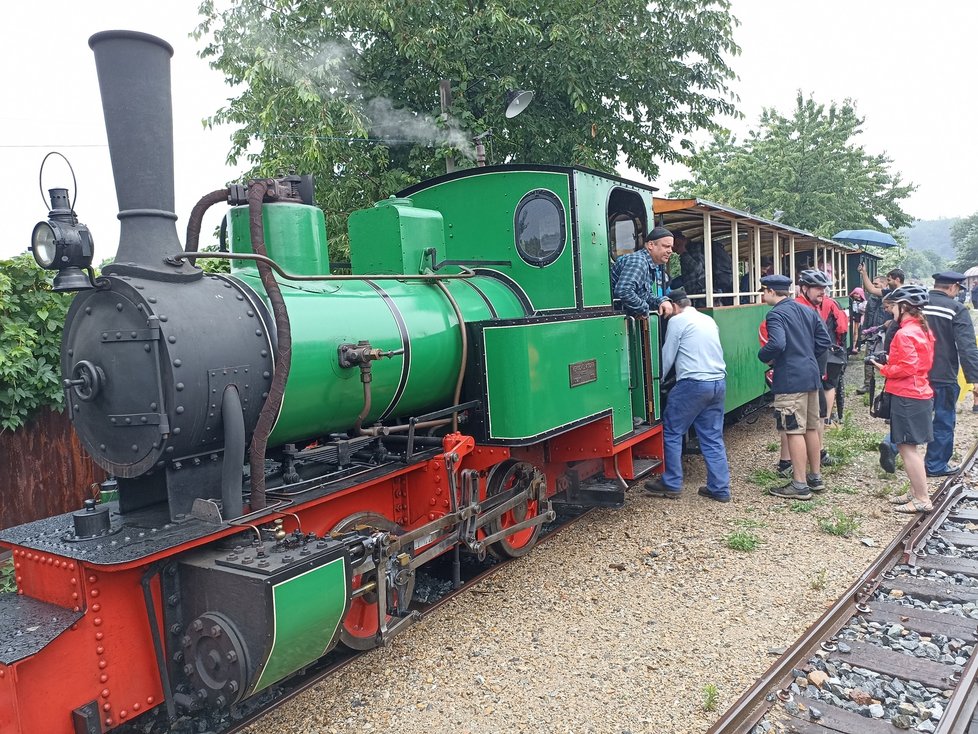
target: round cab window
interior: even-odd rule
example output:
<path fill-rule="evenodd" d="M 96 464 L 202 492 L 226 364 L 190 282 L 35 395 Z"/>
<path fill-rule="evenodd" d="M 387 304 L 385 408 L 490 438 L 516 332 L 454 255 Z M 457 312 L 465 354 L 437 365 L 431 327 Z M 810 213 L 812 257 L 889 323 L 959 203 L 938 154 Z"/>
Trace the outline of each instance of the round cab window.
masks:
<path fill-rule="evenodd" d="M 555 261 L 563 249 L 566 237 L 564 209 L 561 202 L 555 194 L 546 190 L 535 190 L 525 195 L 516 208 L 514 226 L 516 247 L 521 257 L 531 265 L 543 266 Z"/>

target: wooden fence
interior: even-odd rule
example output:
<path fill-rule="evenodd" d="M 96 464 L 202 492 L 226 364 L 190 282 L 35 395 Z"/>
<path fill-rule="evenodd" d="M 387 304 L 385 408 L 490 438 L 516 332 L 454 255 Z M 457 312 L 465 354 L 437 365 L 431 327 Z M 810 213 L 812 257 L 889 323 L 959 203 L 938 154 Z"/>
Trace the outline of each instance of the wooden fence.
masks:
<path fill-rule="evenodd" d="M 91 485 L 104 479 L 106 475 L 85 453 L 66 415 L 43 409 L 26 425 L 16 431 L 0 432 L 0 529 L 81 508 L 84 499 L 93 495 Z"/>

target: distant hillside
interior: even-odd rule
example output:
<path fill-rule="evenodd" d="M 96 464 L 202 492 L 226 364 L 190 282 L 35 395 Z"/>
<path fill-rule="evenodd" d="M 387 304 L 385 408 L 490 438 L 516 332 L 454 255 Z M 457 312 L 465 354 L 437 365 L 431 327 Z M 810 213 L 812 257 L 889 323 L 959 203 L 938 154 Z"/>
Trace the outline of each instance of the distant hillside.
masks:
<path fill-rule="evenodd" d="M 946 259 L 953 260 L 956 255 L 950 235 L 951 226 L 959 219 L 953 218 L 935 220 L 917 220 L 910 228 L 901 230 L 901 234 L 908 237 L 909 248 L 916 250 L 932 250 Z"/>

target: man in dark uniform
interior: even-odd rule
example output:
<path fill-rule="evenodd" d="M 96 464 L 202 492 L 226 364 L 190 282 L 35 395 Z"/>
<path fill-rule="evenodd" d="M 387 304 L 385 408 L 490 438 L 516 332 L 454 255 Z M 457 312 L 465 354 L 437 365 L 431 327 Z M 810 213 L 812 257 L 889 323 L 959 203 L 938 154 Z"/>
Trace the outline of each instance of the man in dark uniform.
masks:
<path fill-rule="evenodd" d="M 821 476 L 819 425 L 820 421 L 819 396 L 827 354 L 831 341 L 824 324 L 817 313 L 790 298 L 791 279 L 782 275 L 769 275 L 761 279 L 764 303 L 772 307 L 765 319 L 768 340 L 757 354 L 760 360 L 773 366 L 772 392 L 775 396 L 774 405 L 777 428 L 785 433 L 792 465 L 792 479 L 786 486 L 770 489 L 772 495 L 793 499 L 811 500 L 812 491 L 822 491 L 826 488 Z M 806 475 L 806 464 L 812 469 Z"/>
<path fill-rule="evenodd" d="M 646 318 L 651 311 L 664 317 L 672 315 L 673 306 L 667 295 L 669 280 L 666 265 L 672 253 L 673 241 L 672 233 L 665 227 L 659 226 L 652 229 L 644 239 L 644 246 L 635 252 L 620 256 L 615 262 L 611 271 L 611 282 L 614 299 L 619 299 L 626 313 L 637 318 Z"/>
<path fill-rule="evenodd" d="M 963 368 L 966 381 L 975 385 L 975 395 L 978 400 L 978 351 L 974 326 L 967 309 L 956 299 L 967 276 L 956 272 L 949 271 L 933 274 L 935 284 L 929 295 L 929 302 L 922 311 L 935 338 L 935 352 L 933 365 L 929 373 L 929 380 L 934 393 L 933 441 L 928 444 L 925 459 L 925 468 L 928 476 L 945 476 L 955 473 L 959 469 L 948 464 L 953 452 L 953 443 L 956 418 L 955 408 L 960 389 L 957 381 L 959 365 Z"/>

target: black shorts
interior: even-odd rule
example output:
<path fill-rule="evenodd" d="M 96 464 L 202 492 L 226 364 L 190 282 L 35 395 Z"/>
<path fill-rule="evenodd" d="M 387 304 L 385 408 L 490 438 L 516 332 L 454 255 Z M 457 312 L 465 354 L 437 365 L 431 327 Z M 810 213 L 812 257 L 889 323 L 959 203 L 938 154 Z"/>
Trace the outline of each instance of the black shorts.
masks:
<path fill-rule="evenodd" d="M 910 444 L 915 445 L 926 444 L 933 440 L 933 398 L 923 399 L 911 398 L 893 395 L 891 406 L 890 425 L 892 441 L 897 444 Z"/>
<path fill-rule="evenodd" d="M 825 391 L 824 382 L 823 380 L 823 388 L 818 390 L 819 417 L 824 419 L 828 417 L 828 409 Z"/>

